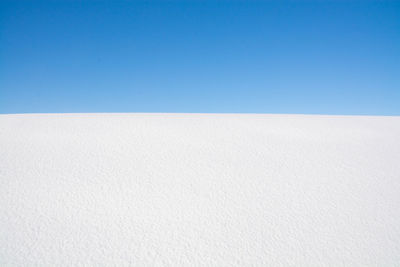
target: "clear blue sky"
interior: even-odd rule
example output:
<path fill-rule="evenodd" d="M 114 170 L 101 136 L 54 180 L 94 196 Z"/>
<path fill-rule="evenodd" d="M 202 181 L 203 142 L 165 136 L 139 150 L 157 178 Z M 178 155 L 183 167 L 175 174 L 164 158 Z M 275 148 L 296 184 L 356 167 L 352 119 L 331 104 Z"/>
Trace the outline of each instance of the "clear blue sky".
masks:
<path fill-rule="evenodd" d="M 259 1 L 255 2 L 203 1 L 142 1 L 0 1 L 0 113 L 121 112 L 210 112 L 342 114 L 400 115 L 400 1 Z"/>

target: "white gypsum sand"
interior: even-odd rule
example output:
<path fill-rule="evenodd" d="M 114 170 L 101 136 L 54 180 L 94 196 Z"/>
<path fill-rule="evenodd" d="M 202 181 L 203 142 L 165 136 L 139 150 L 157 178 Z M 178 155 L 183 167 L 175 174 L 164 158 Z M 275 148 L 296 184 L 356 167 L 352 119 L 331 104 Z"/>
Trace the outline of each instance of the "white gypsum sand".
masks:
<path fill-rule="evenodd" d="M 0 115 L 0 266 L 400 266 L 400 117 L 209 114 L 37 114 L 33 115 Z"/>

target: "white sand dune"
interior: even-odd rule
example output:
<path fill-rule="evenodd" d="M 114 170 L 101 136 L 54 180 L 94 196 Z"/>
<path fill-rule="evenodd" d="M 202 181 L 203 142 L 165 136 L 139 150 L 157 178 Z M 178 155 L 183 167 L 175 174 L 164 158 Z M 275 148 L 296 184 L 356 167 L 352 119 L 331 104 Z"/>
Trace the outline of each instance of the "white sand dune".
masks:
<path fill-rule="evenodd" d="M 33 115 L 0 115 L 0 266 L 400 266 L 400 117 L 203 114 L 37 114 Z"/>

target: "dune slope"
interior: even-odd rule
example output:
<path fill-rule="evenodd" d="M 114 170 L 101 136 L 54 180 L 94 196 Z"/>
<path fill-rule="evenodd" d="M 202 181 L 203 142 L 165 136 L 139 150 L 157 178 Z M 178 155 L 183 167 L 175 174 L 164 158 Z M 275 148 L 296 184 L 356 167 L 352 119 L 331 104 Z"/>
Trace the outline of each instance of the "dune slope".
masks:
<path fill-rule="evenodd" d="M 272 115 L 215 114 L 38 114 L 34 115 L 0 115 L 0 266 L 399 266 L 400 260 L 400 117 Z"/>

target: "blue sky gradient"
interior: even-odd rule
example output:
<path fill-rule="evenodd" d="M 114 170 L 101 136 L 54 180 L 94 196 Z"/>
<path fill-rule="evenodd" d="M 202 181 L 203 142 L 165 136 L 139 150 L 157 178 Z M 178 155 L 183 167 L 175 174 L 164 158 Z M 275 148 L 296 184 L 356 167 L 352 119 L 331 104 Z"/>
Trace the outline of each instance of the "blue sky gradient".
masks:
<path fill-rule="evenodd" d="M 400 115 L 400 1 L 217 1 L 204 1 L 4 1 L 0 2 L 0 113 L 120 112 L 282 113 L 372 115 Z"/>

